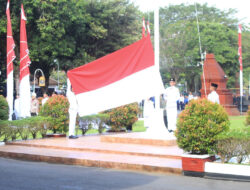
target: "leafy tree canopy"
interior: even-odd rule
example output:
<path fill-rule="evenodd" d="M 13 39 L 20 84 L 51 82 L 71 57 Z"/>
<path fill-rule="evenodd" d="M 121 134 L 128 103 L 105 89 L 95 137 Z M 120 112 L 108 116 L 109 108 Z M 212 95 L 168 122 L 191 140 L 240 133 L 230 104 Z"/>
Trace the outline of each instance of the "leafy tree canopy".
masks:
<path fill-rule="evenodd" d="M 138 8 L 128 0 L 55 0 L 27 0 L 23 2 L 27 20 L 27 34 L 30 56 L 32 63 L 30 69 L 33 74 L 35 69 L 40 68 L 44 71 L 47 79 L 52 69 L 57 67 L 56 63 L 60 64 L 60 70 L 67 70 L 81 65 L 119 49 L 137 40 L 140 38 L 141 24 L 141 17 Z M 15 49 L 17 57 L 15 64 L 19 66 L 19 42 L 20 10 L 20 1 L 10 1 L 10 7 L 14 39 L 17 47 Z M 5 12 L 7 0 L 0 0 L 0 34 L 1 42 L 6 42 L 6 16 Z M 0 50 L 0 60 L 1 68 L 6 68 L 6 43 L 1 43 Z M 3 69 L 1 73 L 6 73 Z"/>
<path fill-rule="evenodd" d="M 161 73 L 166 82 L 170 75 L 182 81 L 188 81 L 189 87 L 190 90 L 194 91 L 195 78 L 199 78 L 202 71 L 201 64 L 199 63 L 201 60 L 200 52 L 198 31 L 197 27 L 196 10 L 194 5 L 189 5 L 181 4 L 179 5 L 173 5 L 160 9 L 160 33 L 161 39 L 160 43 L 161 47 Z M 197 3 L 197 9 L 202 52 L 213 53 L 229 78 L 228 84 L 229 86 L 234 86 L 236 73 L 239 69 L 238 56 L 238 26 L 239 20 L 234 17 L 235 12 L 234 8 L 227 11 L 222 11 L 214 7 L 209 7 L 205 4 L 201 5 Z M 243 42 L 243 62 L 249 62 L 249 53 L 247 53 L 249 43 Z M 243 36 L 246 35 L 245 40 L 249 35 L 249 30 L 244 26 Z"/>

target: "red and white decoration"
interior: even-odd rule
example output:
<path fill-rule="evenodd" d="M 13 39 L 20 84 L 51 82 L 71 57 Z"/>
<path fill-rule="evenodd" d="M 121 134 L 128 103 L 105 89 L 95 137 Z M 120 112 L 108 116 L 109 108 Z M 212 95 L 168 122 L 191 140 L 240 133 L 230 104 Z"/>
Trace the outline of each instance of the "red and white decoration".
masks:
<path fill-rule="evenodd" d="M 7 99 L 9 107 L 9 120 L 12 120 L 13 108 L 13 98 L 14 88 L 13 71 L 13 60 L 16 58 L 14 50 L 15 46 L 14 40 L 13 39 L 11 22 L 10 13 L 10 8 L 9 10 L 10 5 L 10 1 L 8 0 L 6 9 L 7 21 L 7 57 L 6 55 L 7 59 Z"/>
<path fill-rule="evenodd" d="M 30 104 L 31 100 L 30 87 L 30 77 L 29 66 L 31 62 L 29 57 L 29 53 L 27 41 L 26 28 L 26 18 L 24 10 L 23 5 L 21 5 L 21 15 L 20 34 L 20 117 L 29 117 L 30 115 Z"/>
<path fill-rule="evenodd" d="M 148 36 L 126 47 L 92 62 L 69 71 L 67 74 L 72 86 L 73 92 L 75 93 L 78 105 L 78 111 L 80 116 L 88 115 L 127 104 L 151 97 L 162 93 L 164 89 L 161 77 L 159 71 L 155 66 L 154 59 L 154 53 L 150 38 L 150 34 Z"/>
<path fill-rule="evenodd" d="M 147 23 L 147 33 L 149 36 L 151 32 L 150 29 L 150 25 L 148 20 Z"/>
<path fill-rule="evenodd" d="M 238 47 L 239 45 L 238 50 L 239 59 L 240 69 L 240 95 L 242 98 L 243 94 L 243 72 L 242 57 L 242 48 L 241 37 L 242 27 L 239 23 L 238 30 Z"/>
<path fill-rule="evenodd" d="M 143 16 L 142 29 L 142 37 L 145 37 L 145 33 L 146 29 L 145 20 Z"/>

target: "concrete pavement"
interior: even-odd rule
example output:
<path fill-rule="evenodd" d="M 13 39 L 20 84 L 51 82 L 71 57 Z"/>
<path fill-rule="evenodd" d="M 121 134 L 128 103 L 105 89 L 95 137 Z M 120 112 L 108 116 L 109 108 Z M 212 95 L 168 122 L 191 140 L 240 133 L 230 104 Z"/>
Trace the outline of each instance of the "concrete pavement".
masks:
<path fill-rule="evenodd" d="M 250 183 L 246 182 L 227 181 L 206 179 L 202 178 L 187 177 L 183 176 L 166 174 L 156 174 L 140 172 L 122 171 L 118 170 L 89 167 L 66 165 L 44 163 L 42 162 L 31 162 L 1 158 L 0 159 L 0 189 L 3 190 L 75 190 L 152 190 L 220 190 L 249 189 Z"/>

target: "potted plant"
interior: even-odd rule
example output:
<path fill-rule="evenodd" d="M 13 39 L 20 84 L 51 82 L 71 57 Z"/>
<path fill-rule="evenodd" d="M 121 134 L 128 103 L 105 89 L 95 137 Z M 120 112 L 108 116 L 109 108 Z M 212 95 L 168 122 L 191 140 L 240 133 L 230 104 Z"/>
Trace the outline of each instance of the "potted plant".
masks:
<path fill-rule="evenodd" d="M 228 130 L 230 125 L 227 113 L 221 105 L 211 102 L 206 99 L 191 100 L 189 103 L 181 113 L 178 120 L 177 125 L 177 129 L 175 133 L 177 139 L 177 143 L 179 147 L 183 149 L 185 153 L 183 154 L 182 159 L 182 166 L 184 175 L 203 176 L 204 174 L 204 166 L 206 161 L 212 161 L 216 158 L 213 155 L 215 151 L 218 135 L 224 131 Z"/>

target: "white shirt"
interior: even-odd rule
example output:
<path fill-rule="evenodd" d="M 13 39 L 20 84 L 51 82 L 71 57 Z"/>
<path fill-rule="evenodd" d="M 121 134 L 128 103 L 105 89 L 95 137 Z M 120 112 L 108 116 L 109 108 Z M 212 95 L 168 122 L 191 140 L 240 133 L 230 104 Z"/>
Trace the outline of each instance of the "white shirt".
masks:
<path fill-rule="evenodd" d="M 165 91 L 164 95 L 164 99 L 168 102 L 166 104 L 166 108 L 172 108 L 177 107 L 177 100 L 179 100 L 180 96 L 179 89 L 174 86 L 170 86 L 172 87 L 168 87 Z"/>
<path fill-rule="evenodd" d="M 44 105 L 48 99 L 48 97 L 44 98 L 42 101 L 42 105 Z"/>
<path fill-rule="evenodd" d="M 17 118 L 19 116 L 20 112 L 20 100 L 18 97 L 16 100 L 15 98 L 14 105 L 14 110 L 17 115 Z"/>
<path fill-rule="evenodd" d="M 212 91 L 208 96 L 208 100 L 212 101 L 211 102 L 220 104 L 219 97 L 219 95 L 215 92 L 217 91 Z"/>
<path fill-rule="evenodd" d="M 188 99 L 189 101 L 193 99 L 194 99 L 193 95 L 190 94 L 188 97 Z"/>

